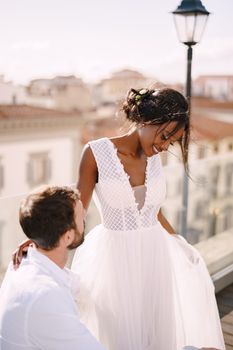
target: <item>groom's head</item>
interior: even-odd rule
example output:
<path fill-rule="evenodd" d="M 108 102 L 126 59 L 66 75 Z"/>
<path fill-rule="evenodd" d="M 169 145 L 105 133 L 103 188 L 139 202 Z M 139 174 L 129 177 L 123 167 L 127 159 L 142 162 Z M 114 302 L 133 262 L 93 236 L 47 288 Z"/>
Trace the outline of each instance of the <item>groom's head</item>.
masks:
<path fill-rule="evenodd" d="M 73 249 L 79 246 L 83 242 L 84 236 L 84 223 L 83 225 L 84 214 L 82 204 L 79 198 L 78 191 L 65 186 L 64 187 L 54 186 L 47 186 L 33 192 L 26 197 L 21 203 L 19 213 L 19 220 L 22 228 L 26 236 L 30 239 L 40 248 L 47 250 L 51 250 L 59 246 L 61 238 L 67 249 Z"/>

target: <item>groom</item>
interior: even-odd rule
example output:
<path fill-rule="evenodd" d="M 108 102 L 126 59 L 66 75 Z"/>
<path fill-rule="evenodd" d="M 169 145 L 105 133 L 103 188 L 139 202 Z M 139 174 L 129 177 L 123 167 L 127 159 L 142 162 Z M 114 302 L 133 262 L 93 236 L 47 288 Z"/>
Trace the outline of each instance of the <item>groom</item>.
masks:
<path fill-rule="evenodd" d="M 30 349 L 73 350 L 104 350 L 80 321 L 75 302 L 72 293 L 77 292 L 77 277 L 65 267 L 68 257 L 69 250 L 77 248 L 84 241 L 84 226 L 83 222 L 84 214 L 83 208 L 77 191 L 66 187 L 58 187 L 54 186 L 44 188 L 32 193 L 21 203 L 19 217 L 21 226 L 26 236 L 34 242 L 34 246 L 29 248 L 27 254 L 16 271 L 10 265 L 0 291 L 0 350 Z"/>

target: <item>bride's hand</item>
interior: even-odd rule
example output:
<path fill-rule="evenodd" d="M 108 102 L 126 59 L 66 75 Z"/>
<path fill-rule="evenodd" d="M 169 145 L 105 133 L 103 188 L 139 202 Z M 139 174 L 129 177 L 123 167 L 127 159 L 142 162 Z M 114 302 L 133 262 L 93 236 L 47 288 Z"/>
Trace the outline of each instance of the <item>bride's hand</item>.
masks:
<path fill-rule="evenodd" d="M 29 247 L 33 242 L 31 240 L 27 239 L 28 240 L 23 241 L 13 253 L 12 256 L 12 260 L 14 268 L 17 269 L 19 266 L 22 260 L 23 256 L 25 256 L 27 253 Z"/>

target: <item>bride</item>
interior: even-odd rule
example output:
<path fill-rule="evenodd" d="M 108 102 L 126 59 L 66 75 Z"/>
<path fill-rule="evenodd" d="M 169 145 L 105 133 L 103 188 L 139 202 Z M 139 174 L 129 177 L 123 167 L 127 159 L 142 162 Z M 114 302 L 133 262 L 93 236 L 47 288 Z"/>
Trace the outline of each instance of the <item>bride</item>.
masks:
<path fill-rule="evenodd" d="M 143 89 L 139 90 L 131 89 L 124 103 L 123 108 L 127 119 L 134 125 L 127 134 L 114 138 L 104 138 L 89 142 L 84 149 L 80 165 L 78 187 L 84 207 L 87 211 L 94 190 L 94 198 L 101 214 L 102 223 L 88 234 L 84 243 L 77 251 L 71 268 L 80 275 L 81 286 L 78 300 L 81 319 L 101 343 L 110 350 L 179 350 L 186 346 L 209 347 L 225 349 L 215 297 L 214 287 L 204 262 L 197 250 L 175 232 L 163 215 L 160 208 L 165 198 L 165 181 L 159 153 L 168 150 L 176 141 L 180 144 L 184 166 L 187 171 L 188 149 L 190 126 L 187 101 L 179 92 L 166 88 L 155 90 Z"/>

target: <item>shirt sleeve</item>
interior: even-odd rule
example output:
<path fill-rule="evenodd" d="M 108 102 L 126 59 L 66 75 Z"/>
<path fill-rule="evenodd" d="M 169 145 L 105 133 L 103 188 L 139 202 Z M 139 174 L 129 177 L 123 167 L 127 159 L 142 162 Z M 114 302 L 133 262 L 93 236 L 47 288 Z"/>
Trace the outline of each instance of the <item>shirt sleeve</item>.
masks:
<path fill-rule="evenodd" d="M 68 293 L 49 291 L 36 299 L 32 304 L 28 313 L 26 331 L 28 338 L 28 343 L 41 349 L 52 350 L 106 350 L 97 341 L 88 330 L 80 321 L 79 316 L 74 307 L 72 297 L 67 296 Z"/>

